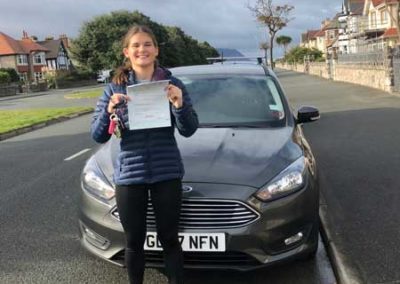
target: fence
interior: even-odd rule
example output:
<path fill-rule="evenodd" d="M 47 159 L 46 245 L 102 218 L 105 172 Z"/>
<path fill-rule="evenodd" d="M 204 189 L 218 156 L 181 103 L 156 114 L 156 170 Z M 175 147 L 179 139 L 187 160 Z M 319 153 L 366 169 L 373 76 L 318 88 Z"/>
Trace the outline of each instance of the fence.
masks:
<path fill-rule="evenodd" d="M 382 65 L 386 64 L 387 58 L 387 53 L 382 50 L 377 50 L 379 51 L 363 52 L 356 53 L 350 54 L 338 54 L 337 63 L 340 64 L 359 64 L 378 65 Z"/>
<path fill-rule="evenodd" d="M 19 92 L 20 92 L 20 86 L 17 84 L 1 84 L 0 87 L 0 97 L 6 96 L 15 95 Z"/>

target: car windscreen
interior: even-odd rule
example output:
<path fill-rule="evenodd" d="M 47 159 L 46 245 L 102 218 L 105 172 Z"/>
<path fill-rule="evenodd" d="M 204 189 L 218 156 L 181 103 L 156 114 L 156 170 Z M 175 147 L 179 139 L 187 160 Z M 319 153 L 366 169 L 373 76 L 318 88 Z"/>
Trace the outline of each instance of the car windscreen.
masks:
<path fill-rule="evenodd" d="M 285 122 L 285 113 L 283 104 L 278 89 L 274 80 L 268 76 L 254 75 L 213 75 L 203 76 L 198 75 L 188 76 L 177 76 L 182 80 L 186 87 L 198 116 L 201 127 L 264 127 L 283 126 Z"/>

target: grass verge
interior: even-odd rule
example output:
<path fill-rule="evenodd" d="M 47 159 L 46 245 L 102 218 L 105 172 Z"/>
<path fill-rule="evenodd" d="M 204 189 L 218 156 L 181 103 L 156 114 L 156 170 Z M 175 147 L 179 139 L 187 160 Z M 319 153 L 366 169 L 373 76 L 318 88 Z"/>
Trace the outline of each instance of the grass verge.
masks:
<path fill-rule="evenodd" d="M 69 94 L 64 96 L 64 98 L 69 99 L 75 99 L 92 98 L 96 98 L 102 95 L 103 89 L 104 89 L 102 86 L 101 88 L 97 88 L 85 91 L 73 92 L 75 93 Z"/>
<path fill-rule="evenodd" d="M 69 107 L 67 108 L 45 108 L 41 109 L 13 110 L 0 110 L 0 134 L 9 132 L 10 131 L 26 127 L 31 126 L 48 121 L 53 119 L 67 116 L 86 111 L 94 110 L 90 107 Z"/>

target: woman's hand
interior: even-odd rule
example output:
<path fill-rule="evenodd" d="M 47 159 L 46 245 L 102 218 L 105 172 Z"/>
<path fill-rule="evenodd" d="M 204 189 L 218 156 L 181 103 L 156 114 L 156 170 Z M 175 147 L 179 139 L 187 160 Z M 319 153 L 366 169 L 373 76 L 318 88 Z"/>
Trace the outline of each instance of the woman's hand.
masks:
<path fill-rule="evenodd" d="M 108 113 L 113 113 L 116 105 L 120 103 L 122 103 L 126 102 L 130 100 L 130 97 L 124 94 L 118 93 L 114 93 L 110 98 L 110 100 L 107 109 Z"/>
<path fill-rule="evenodd" d="M 177 109 L 181 108 L 183 104 L 182 90 L 174 85 L 170 84 L 166 87 L 167 92 L 167 96 L 172 105 Z"/>

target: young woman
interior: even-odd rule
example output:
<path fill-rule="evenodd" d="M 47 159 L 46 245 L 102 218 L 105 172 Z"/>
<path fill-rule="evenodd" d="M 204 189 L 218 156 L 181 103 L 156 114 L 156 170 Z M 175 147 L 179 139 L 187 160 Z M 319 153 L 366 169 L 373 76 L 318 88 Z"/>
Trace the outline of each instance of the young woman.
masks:
<path fill-rule="evenodd" d="M 184 170 L 179 150 L 174 136 L 175 128 L 185 137 L 191 136 L 196 130 L 198 126 L 198 118 L 192 107 L 190 99 L 182 82 L 171 75 L 169 71 L 158 66 L 156 58 L 159 52 L 157 42 L 154 35 L 150 29 L 144 26 L 134 26 L 126 34 L 123 41 L 123 53 L 126 59 L 125 65 L 118 70 L 111 83 L 106 87 L 103 95 L 97 103 L 91 126 L 91 133 L 94 140 L 100 143 L 108 141 L 111 136 L 108 132 L 110 121 L 110 114 L 116 112 L 126 127 L 121 131 L 120 150 L 117 163 L 114 170 L 114 180 L 116 187 L 116 201 L 121 222 L 125 232 L 127 243 L 125 257 L 130 283 L 143 283 L 145 261 L 143 248 L 146 235 L 146 220 L 147 204 L 150 193 L 156 219 L 157 234 L 163 248 L 167 276 L 170 283 L 183 283 L 183 254 L 178 238 L 178 230 L 181 202 L 181 180 L 184 174 Z M 129 99 L 126 94 L 126 87 L 133 84 L 157 80 L 171 80 L 166 91 L 170 106 L 172 127 L 137 130 L 130 130 L 126 105 L 114 108 Z"/>

